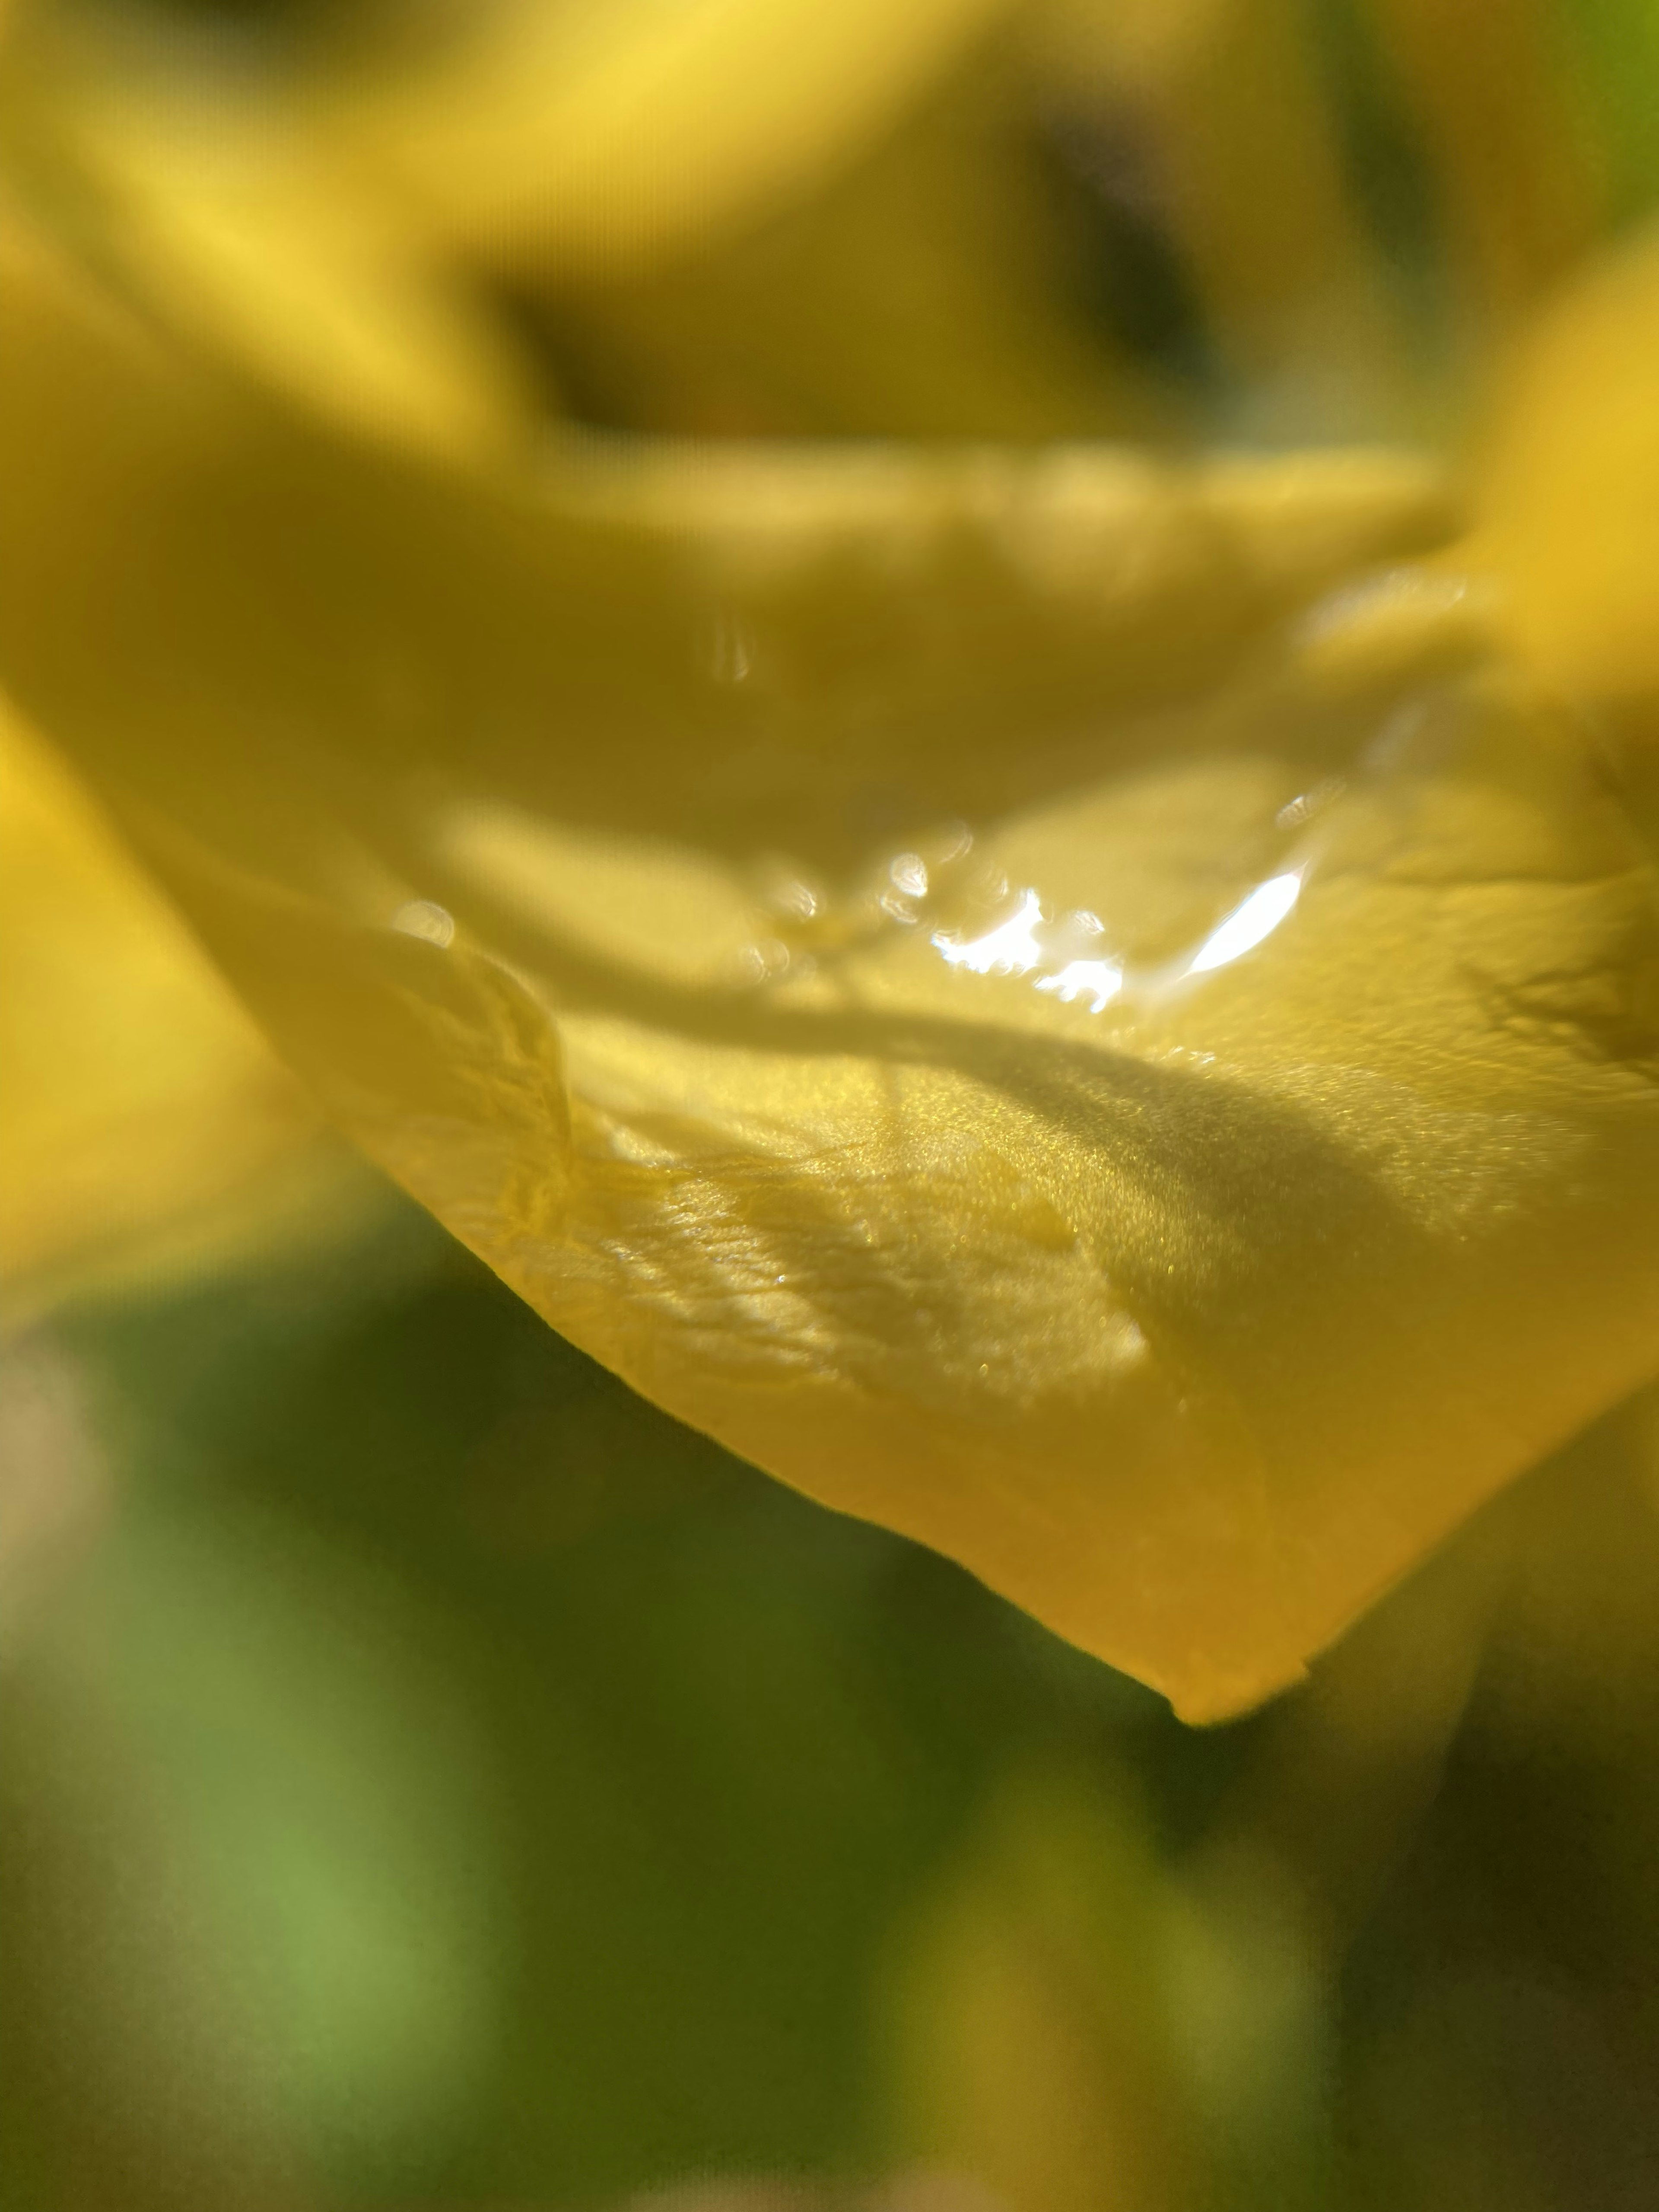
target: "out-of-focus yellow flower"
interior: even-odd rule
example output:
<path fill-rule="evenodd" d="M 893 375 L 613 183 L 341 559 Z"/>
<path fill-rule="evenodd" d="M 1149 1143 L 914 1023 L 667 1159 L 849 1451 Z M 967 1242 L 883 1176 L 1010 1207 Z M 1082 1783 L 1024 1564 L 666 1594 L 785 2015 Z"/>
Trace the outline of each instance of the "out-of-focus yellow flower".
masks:
<path fill-rule="evenodd" d="M 197 1265 L 305 1219 L 341 1193 L 342 1167 L 314 1108 L 174 915 L 62 764 L 0 708 L 0 935 L 7 947 L 0 1009 L 0 1298 L 10 1317 L 69 1286 Z"/>
<path fill-rule="evenodd" d="M 1352 434 L 1357 427 L 1399 428 L 1423 412 L 1405 333 L 1390 307 L 1383 270 L 1365 240 L 1305 14 L 1286 0 L 1053 0 L 1031 12 L 1050 100 L 1110 131 L 1114 121 L 1131 116 L 1130 140 L 1180 246 L 1215 347 L 1242 381 L 1241 417 L 1249 433 L 1306 440 L 1311 427 Z"/>
<path fill-rule="evenodd" d="M 1500 330 L 1529 307 L 1594 245 L 1604 220 L 1605 190 L 1583 95 L 1560 23 L 1540 0 L 1465 0 L 1453 8 L 1429 0 L 1371 0 L 1368 11 L 1385 61 L 1392 64 L 1430 151 L 1444 209 L 1456 294 L 1465 319 Z"/>
<path fill-rule="evenodd" d="M 200 344 L 227 353 L 357 429 L 477 459 L 512 454 L 538 433 L 549 379 L 515 337 L 503 301 L 589 329 L 589 344 L 665 352 L 721 350 L 720 321 L 732 326 L 749 357 L 732 428 L 793 428 L 803 399 L 854 418 L 847 427 L 1050 434 L 1067 418 L 1094 429 L 1142 424 L 1154 411 L 1149 386 L 1049 297 L 1048 255 L 1009 97 L 1029 76 L 1003 40 L 1006 66 L 987 70 L 981 51 L 1022 9 L 1004 0 L 921 0 L 897 10 L 864 0 L 835 9 L 781 0 L 699 0 L 672 20 L 640 0 L 600 8 L 489 0 L 456 19 L 366 42 L 315 30 L 280 69 L 229 73 L 166 18 L 133 12 L 118 27 L 39 1 L 23 9 L 0 87 L 14 171 L 49 203 L 70 201 L 100 262 Z M 830 212 L 744 270 L 744 241 L 818 198 Z M 891 336 L 858 308 L 857 287 L 878 266 Z M 758 367 L 772 419 L 749 422 Z M 692 375 L 691 407 L 720 413 L 719 388 L 698 396 Z"/>
<path fill-rule="evenodd" d="M 1651 741 L 1659 698 L 1659 244 L 1650 234 L 1594 265 L 1553 303 L 1513 360 L 1484 457 L 1482 524 L 1477 555 L 1504 577 L 1507 626 L 1516 643 L 1564 692 L 1607 710 L 1621 727 Z"/>
<path fill-rule="evenodd" d="M 1659 912 L 1648 848 L 1571 715 L 1492 654 L 1462 562 L 1398 569 L 1449 527 L 1432 471 L 1383 452 L 1207 462 L 1095 448 L 696 447 L 560 436 L 534 451 L 471 340 L 460 270 L 610 267 L 618 285 L 836 168 L 989 19 L 969 5 L 799 29 L 788 9 L 694 9 L 680 49 L 635 20 L 509 9 L 408 87 L 278 100 L 258 128 L 191 88 L 144 94 L 40 23 L 15 46 L 9 127 L 18 173 L 84 266 L 17 219 L 0 269 L 0 670 L 30 716 L 91 778 L 269 1030 L 343 1127 L 559 1328 L 664 1406 L 817 1497 L 925 1539 L 1200 1719 L 1237 1711 L 1278 1687 L 1478 1501 L 1649 1373 L 1658 1311 L 1659 1143 L 1649 1074 L 1659 1046 Z M 1274 238 L 1308 250 L 1279 306 L 1322 312 L 1348 220 L 1314 125 L 1287 139 L 1249 252 L 1230 249 L 1233 159 L 1186 198 L 1194 259 L 1243 288 L 1222 323 L 1275 349 Z M 1217 52 L 1174 42 L 1153 74 L 1181 113 Z M 1291 65 L 1273 20 L 1227 14 L 1262 82 Z M 767 60 L 751 82 L 715 66 L 732 40 Z M 1297 179 L 1319 179 L 1316 223 L 1297 232 Z"/>
<path fill-rule="evenodd" d="M 1152 1847 L 1144 1812 L 1127 1777 L 1024 1771 L 1006 1778 L 945 1881 L 895 1939 L 884 1993 L 884 2074 L 899 2150 L 944 2172 L 969 2175 L 1010 2212 L 1090 2212 L 1104 2201 L 1163 2212 L 1206 2201 L 1205 2151 L 1192 2084 L 1191 2017 L 1179 2010 L 1179 1958 L 1190 1946 L 1190 1913 Z"/>

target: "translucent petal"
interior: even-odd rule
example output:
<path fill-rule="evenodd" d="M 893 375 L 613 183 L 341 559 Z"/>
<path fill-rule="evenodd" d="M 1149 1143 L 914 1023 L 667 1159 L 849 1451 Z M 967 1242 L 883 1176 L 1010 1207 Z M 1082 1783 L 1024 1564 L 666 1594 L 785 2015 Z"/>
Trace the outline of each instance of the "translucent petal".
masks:
<path fill-rule="evenodd" d="M 1650 1371 L 1659 1309 L 1655 889 L 1647 851 L 1581 733 L 1500 670 L 1459 671 L 1430 617 L 1389 653 L 1333 652 L 1344 610 L 1283 624 L 1310 598 L 1435 523 L 1423 471 L 1376 455 L 1159 469 L 1116 453 L 607 456 L 514 495 L 329 441 L 179 369 L 40 269 L 16 264 L 1 336 L 0 663 L 31 714 L 93 773 L 268 1028 L 356 1137 L 560 1328 L 662 1405 L 813 1495 L 936 1544 L 1075 1640 L 1212 1718 L 1270 1693 L 1485 1495 Z M 1076 961 L 1117 969 L 1114 994 L 1040 990 Z"/>
<path fill-rule="evenodd" d="M 131 1273 L 218 1259 L 248 1234 L 266 1236 L 337 1194 L 340 1164 L 319 1140 L 319 1117 L 167 904 L 62 766 L 0 705 L 0 936 L 7 948 L 0 1008 L 0 1304 L 9 1320 L 46 1297 Z"/>
<path fill-rule="evenodd" d="M 1650 231 L 1585 270 L 1553 301 L 1517 349 L 1486 443 L 1482 490 L 1483 526 L 1478 556 L 1504 576 L 1507 623 L 1515 647 L 1571 695 L 1607 708 L 1651 741 L 1659 698 L 1659 624 L 1654 620 L 1653 580 L 1659 568 L 1659 411 L 1654 405 L 1653 362 L 1659 343 L 1659 240 Z"/>
<path fill-rule="evenodd" d="M 735 383 L 738 409 L 792 428 L 816 402 L 833 427 L 853 427 L 885 383 L 884 429 L 915 428 L 1040 435 L 1068 421 L 1092 429 L 1152 419 L 1145 392 L 1074 304 L 1054 301 L 1055 211 L 1029 172 L 1032 94 L 1024 71 L 1006 65 L 962 98 L 962 64 L 1003 9 L 1000 0 L 930 0 L 827 9 L 793 0 L 699 0 L 667 15 L 650 0 L 596 6 L 497 0 L 418 32 L 314 39 L 296 53 L 185 36 L 175 22 L 36 10 L 0 71 L 0 123 L 9 169 L 156 314 L 359 430 L 455 455 L 500 458 L 533 434 L 558 376 L 526 326 L 526 302 L 586 333 L 578 356 L 629 345 L 643 315 L 655 374 L 678 384 L 679 416 L 719 405 L 723 375 Z M 806 205 L 806 235 L 763 251 L 755 271 L 702 264 Z"/>
<path fill-rule="evenodd" d="M 1273 440 L 1376 434 L 1420 416 L 1419 372 L 1407 357 L 1407 335 L 1358 198 L 1316 40 L 1294 0 L 1054 0 L 1034 11 L 1036 50 L 1045 66 L 1045 99 L 1128 173 L 1181 252 L 1182 273 L 1203 310 L 1206 335 L 1221 361 L 1245 380 L 1235 403 L 1243 420 Z"/>
<path fill-rule="evenodd" d="M 829 10 L 807 0 L 691 0 L 668 15 L 652 0 L 556 6 L 510 0 L 472 13 L 464 37 L 442 43 L 422 66 L 386 72 L 370 96 L 343 76 L 325 126 L 354 155 L 395 179 L 434 228 L 498 251 L 504 224 L 525 224 L 557 264 L 611 272 L 659 258 L 779 199 L 810 189 L 890 125 L 1008 9 L 1006 0 L 918 0 L 901 9 L 864 0 Z"/>
<path fill-rule="evenodd" d="M 1182 1901 L 1158 1856 L 1131 1779 L 1115 1772 L 1103 1790 L 1097 1776 L 1028 1771 L 1000 1776 L 967 1843 L 898 1935 L 882 1978 L 884 2075 L 896 2147 L 907 2161 L 963 2179 L 983 2200 L 1023 2212 L 1085 2212 L 1103 2201 L 1163 2208 L 1203 2202 L 1207 2181 L 1201 2118 L 1184 2075 L 1194 2069 L 1198 2004 L 1189 2002 L 1176 2030 L 1175 1995 L 1182 1948 L 1194 1948 Z"/>
<path fill-rule="evenodd" d="M 1589 248 L 1606 217 L 1601 165 L 1574 65 L 1571 15 L 1560 21 L 1538 0 L 1468 0 L 1456 9 L 1436 5 L 1434 0 L 1373 0 L 1375 31 L 1434 166 L 1461 309 L 1501 324 L 1527 307 Z"/>

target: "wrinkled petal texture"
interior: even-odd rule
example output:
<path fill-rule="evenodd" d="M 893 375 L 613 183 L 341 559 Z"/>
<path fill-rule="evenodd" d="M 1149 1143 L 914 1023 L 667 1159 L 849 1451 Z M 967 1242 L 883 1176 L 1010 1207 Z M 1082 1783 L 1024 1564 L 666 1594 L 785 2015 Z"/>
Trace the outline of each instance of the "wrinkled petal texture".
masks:
<path fill-rule="evenodd" d="M 1158 1686 L 1193 1719 L 1240 1711 L 1279 1686 L 1483 1497 L 1651 1370 L 1659 1314 L 1659 911 L 1647 848 L 1583 732 L 1431 618 L 1381 654 L 1331 650 L 1355 610 L 1332 587 L 1445 530 L 1425 473 L 1387 454 L 1159 467 L 1112 451 L 624 455 L 595 443 L 526 489 L 355 447 L 186 364 L 20 244 L 10 252 L 0 340 L 0 665 L 25 709 L 93 778 L 268 1029 L 348 1129 L 556 1326 L 670 1410 L 814 1496 L 938 1546 L 1079 1644 Z"/>

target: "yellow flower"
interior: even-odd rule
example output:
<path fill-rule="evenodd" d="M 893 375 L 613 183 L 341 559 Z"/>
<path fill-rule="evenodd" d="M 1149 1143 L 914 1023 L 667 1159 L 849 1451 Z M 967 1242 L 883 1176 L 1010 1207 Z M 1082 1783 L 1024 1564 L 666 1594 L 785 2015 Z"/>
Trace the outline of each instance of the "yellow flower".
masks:
<path fill-rule="evenodd" d="M 313 1226 L 349 1188 L 317 1111 L 65 768 L 0 707 L 0 932 L 7 948 L 4 996 L 0 996 L 0 1299 L 12 1322 L 64 1291 L 222 1261 L 242 1243 Z"/>
<path fill-rule="evenodd" d="M 1513 645 L 1568 695 L 1593 705 L 1603 726 L 1650 745 L 1659 693 L 1659 626 L 1654 622 L 1654 578 L 1659 574 L 1659 409 L 1653 368 L 1659 336 L 1659 243 L 1645 234 L 1590 269 L 1546 313 L 1510 368 L 1488 437 L 1478 555 L 1506 579 L 1506 626 Z"/>
<path fill-rule="evenodd" d="M 1107 447 L 708 447 L 532 434 L 460 283 L 492 260 L 617 256 L 619 287 L 690 228 L 704 253 L 743 205 L 813 188 L 963 40 L 983 10 L 858 11 L 802 49 L 788 9 L 693 10 L 683 53 L 623 15 L 584 64 L 533 10 L 498 19 L 554 41 L 522 82 L 488 44 L 459 57 L 453 115 L 430 82 L 212 132 L 200 87 L 189 131 L 84 59 L 46 60 L 16 165 L 36 205 L 81 208 L 90 276 L 15 216 L 0 270 L 0 678 L 90 779 L 265 1028 L 342 1126 L 560 1329 L 667 1408 L 819 1498 L 921 1537 L 1199 1719 L 1235 1712 L 1279 1686 L 1471 1507 L 1651 1370 L 1659 1221 L 1659 909 L 1645 836 L 1582 726 L 1494 651 L 1467 558 L 1400 568 L 1450 530 L 1434 471 L 1381 449 L 1200 461 Z M 769 59 L 753 91 L 713 65 L 738 26 Z M 1267 252 L 1255 255 L 1255 328 L 1279 330 Z M 661 118 L 660 173 L 616 118 Z M 763 95 L 784 83 L 811 120 L 786 132 Z M 1053 392 L 1071 337 L 1032 344 Z M 571 113 L 543 150 L 526 117 Z M 1523 583 L 1506 618 L 1534 651 Z"/>

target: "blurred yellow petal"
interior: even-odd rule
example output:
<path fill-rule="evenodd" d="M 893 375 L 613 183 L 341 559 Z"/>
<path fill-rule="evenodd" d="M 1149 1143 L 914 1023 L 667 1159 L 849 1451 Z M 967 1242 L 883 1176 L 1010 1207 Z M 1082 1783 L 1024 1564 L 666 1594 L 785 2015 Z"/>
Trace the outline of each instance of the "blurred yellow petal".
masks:
<path fill-rule="evenodd" d="M 637 268 L 813 185 L 878 136 L 1001 13 L 1009 0 L 913 0 L 900 9 L 866 0 L 829 9 L 812 0 L 694 0 L 666 15 L 656 0 L 606 0 L 605 5 L 546 5 L 544 0 L 508 0 L 472 11 L 465 33 L 438 47 L 428 65 L 391 75 L 368 95 L 347 79 L 322 127 L 398 185 L 438 230 L 494 255 L 521 226 L 562 266 L 592 270 Z"/>
<path fill-rule="evenodd" d="M 1382 47 L 1395 70 L 1437 173 L 1444 222 L 1462 312 L 1506 323 L 1555 282 L 1592 243 L 1604 215 L 1604 188 L 1564 25 L 1551 20 L 1557 11 L 1530 0 L 1367 0 Z"/>
<path fill-rule="evenodd" d="M 76 21 L 50 9 L 32 10 L 0 65 L 0 125 L 14 181 L 65 219 L 88 255 L 190 341 L 235 359 L 360 431 L 415 441 L 456 456 L 490 457 L 525 440 L 538 412 L 533 381 L 507 331 L 495 327 L 438 255 L 416 216 L 371 168 L 349 164 L 322 129 L 318 91 L 277 76 L 216 74 L 172 29 L 144 35 L 142 20 Z"/>
<path fill-rule="evenodd" d="M 1243 403 L 1251 426 L 1275 437 L 1395 432 L 1420 411 L 1401 331 L 1391 312 L 1377 259 L 1352 202 L 1333 115 L 1304 21 L 1288 0 L 1048 0 L 1037 46 L 1052 103 L 1088 118 L 1140 164 L 1186 263 L 1222 357 L 1247 380 Z"/>
<path fill-rule="evenodd" d="M 1504 574 L 1510 631 L 1516 647 L 1563 688 L 1648 729 L 1659 699 L 1659 619 L 1656 619 L 1655 580 L 1659 577 L 1659 408 L 1655 407 L 1656 362 L 1659 360 L 1659 242 L 1650 234 L 1591 267 L 1552 303 L 1518 350 L 1487 444 L 1481 495 L 1482 530 L 1475 555 Z"/>
<path fill-rule="evenodd" d="M 1127 1778 L 1027 1771 L 1005 1777 L 955 1863 L 896 1940 L 885 1974 L 883 2058 L 899 2149 L 983 2190 L 984 2202 L 1015 2212 L 1092 2212 L 1103 2204 L 1169 2212 L 1210 2201 L 1175 2014 L 1172 1962 L 1181 1941 L 1181 1905 Z"/>
<path fill-rule="evenodd" d="M 0 934 L 7 946 L 0 1010 L 0 1297 L 10 1316 L 64 1286 L 220 1257 L 238 1237 L 270 1229 L 274 1213 L 302 1200 L 319 1201 L 339 1167 L 319 1136 L 319 1117 L 177 919 L 67 772 L 0 708 Z"/>
<path fill-rule="evenodd" d="M 179 327 L 355 427 L 459 455 L 496 457 L 532 432 L 553 374 L 495 295 L 512 275 L 559 294 L 562 324 L 597 322 L 585 352 L 614 350 L 644 315 L 653 375 L 690 383 L 691 428 L 701 428 L 698 385 L 734 380 L 738 417 L 711 427 L 1051 433 L 1146 416 L 1104 339 L 1072 328 L 1042 283 L 1049 211 L 1032 188 L 1018 116 L 988 128 L 973 96 L 964 118 L 902 128 L 976 43 L 1006 0 L 925 0 L 907 8 L 823 8 L 792 0 L 704 0 L 667 18 L 656 5 L 560 6 L 501 0 L 422 38 L 384 38 L 368 50 L 325 40 L 296 61 L 231 72 L 179 35 L 33 10 L 4 75 L 12 163 L 41 199 L 94 232 L 96 251 Z M 799 216 L 830 185 L 830 203 L 795 240 L 747 241 Z M 1006 64 L 994 76 L 994 109 L 1016 106 L 1025 81 Z M 866 156 L 898 131 L 898 152 L 871 170 Z M 735 237 L 738 267 L 702 266 Z"/>
<path fill-rule="evenodd" d="M 1107 328 L 1097 295 L 1100 281 L 1032 144 L 1042 115 L 1042 87 L 1000 46 L 954 73 L 899 125 L 841 166 L 811 192 L 757 201 L 744 220 L 639 268 L 570 268 L 527 230 L 513 233 L 508 278 L 524 315 L 544 340 L 568 408 L 601 421 L 678 433 L 1001 437 L 1170 434 L 1182 410 Z"/>
<path fill-rule="evenodd" d="M 111 203 L 111 231 L 143 295 L 167 303 L 182 330 L 244 362 L 297 396 L 374 434 L 393 434 L 455 456 L 490 456 L 526 439 L 537 415 L 535 381 L 504 331 L 496 331 L 434 264 L 408 217 L 379 194 L 351 191 L 349 182 L 288 146 L 269 144 L 256 132 L 227 133 L 222 117 L 151 110 L 122 89 L 102 118 L 83 118 L 96 155 L 88 163 Z"/>
<path fill-rule="evenodd" d="M 1192 1717 L 1235 1711 L 1277 1687 L 1477 1501 L 1650 1371 L 1658 1309 L 1659 1142 L 1650 1086 L 1658 917 L 1648 858 L 1577 733 L 1501 674 L 1450 676 L 1431 620 L 1425 656 L 1349 681 L 1328 641 L 1345 601 L 1278 647 L 1279 617 L 1435 520 L 1422 471 L 1379 458 L 1163 470 L 1113 452 L 593 459 L 517 496 L 328 441 L 198 376 L 21 263 L 7 295 L 0 653 L 21 700 L 92 771 L 268 1027 L 358 1139 L 559 1328 L 664 1406 L 812 1494 L 939 1546 L 1078 1642 L 1161 1686 Z"/>

